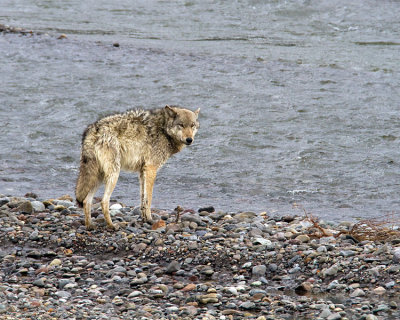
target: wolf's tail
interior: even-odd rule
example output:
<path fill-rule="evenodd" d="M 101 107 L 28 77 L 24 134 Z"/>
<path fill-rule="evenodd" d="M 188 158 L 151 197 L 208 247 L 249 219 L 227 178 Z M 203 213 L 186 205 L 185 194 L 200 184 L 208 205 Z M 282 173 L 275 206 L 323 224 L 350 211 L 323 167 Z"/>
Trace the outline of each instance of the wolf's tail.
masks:
<path fill-rule="evenodd" d="M 75 190 L 76 200 L 79 206 L 81 207 L 83 206 L 83 202 L 89 193 L 95 191 L 98 187 L 100 183 L 100 179 L 99 168 L 97 163 L 95 159 L 88 159 L 82 156 L 80 166 L 79 176 L 77 181 Z"/>

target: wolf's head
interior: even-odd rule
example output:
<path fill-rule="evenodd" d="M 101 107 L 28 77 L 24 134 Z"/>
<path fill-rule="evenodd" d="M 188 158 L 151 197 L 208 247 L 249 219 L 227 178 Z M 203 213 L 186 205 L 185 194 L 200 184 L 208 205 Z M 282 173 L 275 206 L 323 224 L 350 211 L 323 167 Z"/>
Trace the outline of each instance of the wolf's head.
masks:
<path fill-rule="evenodd" d="M 199 127 L 198 116 L 200 108 L 193 112 L 192 111 L 174 106 L 169 106 L 167 105 L 164 109 L 167 116 L 166 131 L 169 136 L 176 141 L 186 145 L 190 145 L 194 141 L 194 137 Z"/>

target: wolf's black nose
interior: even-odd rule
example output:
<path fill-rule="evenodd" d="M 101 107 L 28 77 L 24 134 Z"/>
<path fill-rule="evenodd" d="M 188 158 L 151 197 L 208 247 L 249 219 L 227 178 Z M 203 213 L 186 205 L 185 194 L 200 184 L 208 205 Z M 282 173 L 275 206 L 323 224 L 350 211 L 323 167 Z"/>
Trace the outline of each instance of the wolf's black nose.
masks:
<path fill-rule="evenodd" d="M 186 142 L 189 146 L 193 141 L 193 139 L 191 138 L 186 138 Z"/>

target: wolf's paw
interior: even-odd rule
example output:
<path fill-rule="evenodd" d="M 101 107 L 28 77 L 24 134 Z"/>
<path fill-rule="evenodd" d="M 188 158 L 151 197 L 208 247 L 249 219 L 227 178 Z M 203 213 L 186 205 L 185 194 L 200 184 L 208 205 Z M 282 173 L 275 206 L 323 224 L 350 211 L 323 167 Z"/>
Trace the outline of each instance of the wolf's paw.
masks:
<path fill-rule="evenodd" d="M 155 221 L 152 219 L 150 219 L 143 217 L 143 223 L 146 223 L 150 225 L 153 225 Z"/>
<path fill-rule="evenodd" d="M 86 224 L 86 228 L 88 231 L 95 230 L 97 228 L 96 224 L 95 224 L 91 222 L 92 223 Z"/>
<path fill-rule="evenodd" d="M 152 218 L 151 214 L 147 213 L 148 214 L 144 214 L 144 210 L 142 208 L 142 219 L 143 223 L 149 223 L 147 224 L 151 225 L 155 222 L 154 221 Z"/>
<path fill-rule="evenodd" d="M 107 229 L 111 230 L 112 231 L 118 231 L 120 227 L 118 224 L 107 224 Z"/>

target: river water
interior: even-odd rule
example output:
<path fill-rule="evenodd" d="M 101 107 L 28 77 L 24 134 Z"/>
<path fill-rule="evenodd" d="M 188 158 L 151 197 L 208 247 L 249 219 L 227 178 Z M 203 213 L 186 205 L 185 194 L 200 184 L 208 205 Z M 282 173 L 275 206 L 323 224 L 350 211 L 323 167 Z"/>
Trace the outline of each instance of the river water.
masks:
<path fill-rule="evenodd" d="M 81 134 L 87 125 L 103 115 L 141 106 L 148 108 L 161 107 L 167 104 L 178 104 L 193 109 L 201 107 L 201 127 L 194 144 L 169 160 L 157 177 L 153 206 L 171 209 L 178 205 L 190 208 L 212 205 L 218 210 L 237 211 L 244 210 L 267 211 L 273 214 L 303 214 L 294 203 L 321 217 L 335 221 L 375 217 L 399 212 L 400 151 L 400 57 L 400 1 L 343 0 L 251 1 L 106 1 L 102 0 L 76 1 L 1 0 L 0 23 L 32 30 L 43 35 L 0 34 L 0 193 L 18 195 L 31 191 L 38 193 L 41 198 L 57 197 L 67 193 L 73 195 L 79 160 Z M 136 174 L 123 173 L 112 197 L 128 205 L 139 204 L 139 189 Z M 60 34 L 67 34 L 67 39 L 57 39 Z"/>

